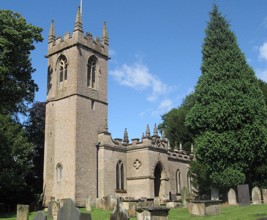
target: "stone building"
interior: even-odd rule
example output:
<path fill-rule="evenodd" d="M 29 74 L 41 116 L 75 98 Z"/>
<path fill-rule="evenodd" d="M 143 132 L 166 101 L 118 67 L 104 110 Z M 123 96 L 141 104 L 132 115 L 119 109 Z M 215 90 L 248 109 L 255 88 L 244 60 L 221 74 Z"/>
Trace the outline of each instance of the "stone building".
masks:
<path fill-rule="evenodd" d="M 159 136 L 156 125 L 152 135 L 148 126 L 141 140 L 137 139 L 128 140 L 127 130 L 125 130 L 123 139 L 112 139 L 107 127 L 108 115 L 107 84 L 109 38 L 105 22 L 101 39 L 97 37 L 93 38 L 90 33 L 84 34 L 80 7 L 77 12 L 73 33 L 67 33 L 62 37 L 56 37 L 53 20 L 51 25 L 48 40 L 48 71 L 46 117 L 45 141 L 44 176 L 44 204 L 48 203 L 53 196 L 55 199 L 72 198 L 78 206 L 84 206 L 88 195 L 94 200 L 111 194 L 126 197 L 140 198 L 145 197 L 150 198 L 159 197 L 166 200 L 172 195 L 178 198 L 183 187 L 191 188 L 189 172 L 189 162 L 193 159 L 193 155 L 186 154 L 181 148 L 172 151 L 166 139 Z"/>

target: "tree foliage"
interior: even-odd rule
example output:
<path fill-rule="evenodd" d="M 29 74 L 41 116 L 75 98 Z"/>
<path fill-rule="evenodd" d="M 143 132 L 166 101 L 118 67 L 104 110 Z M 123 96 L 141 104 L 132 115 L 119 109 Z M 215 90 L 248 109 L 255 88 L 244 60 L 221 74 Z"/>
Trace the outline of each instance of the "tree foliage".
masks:
<path fill-rule="evenodd" d="M 26 20 L 20 15 L 8 10 L 0 10 L 0 86 L 0 113 L 6 114 L 15 113 L 25 113 L 26 108 L 26 104 L 34 100 L 34 94 L 38 88 L 32 79 L 31 74 L 35 71 L 31 64 L 30 51 L 34 49 L 34 42 L 41 42 L 43 39 L 41 35 L 42 29 L 26 23 Z"/>
<path fill-rule="evenodd" d="M 21 113 L 26 115 L 28 108 L 28 104 L 32 103 L 34 99 L 34 95 L 38 88 L 32 78 L 31 74 L 35 71 L 31 64 L 30 53 L 34 48 L 34 42 L 41 42 L 43 39 L 41 35 L 42 29 L 27 23 L 25 19 L 20 15 L 8 10 L 0 10 L 0 100 L 0 152 L 1 156 L 0 165 L 0 203 L 4 203 L 13 206 L 19 202 L 23 203 L 27 203 L 31 202 L 33 198 L 32 193 L 32 186 L 29 182 L 29 177 L 33 175 L 33 161 L 35 158 L 30 156 L 35 152 L 32 144 L 33 140 L 29 140 L 24 127 L 19 122 L 17 115 Z"/>
<path fill-rule="evenodd" d="M 194 101 L 194 97 L 192 93 L 185 98 L 185 99 L 182 104 L 179 108 L 175 108 L 170 111 L 162 116 L 162 118 L 163 122 L 158 126 L 160 130 L 165 132 L 165 136 L 169 139 L 170 144 L 172 148 L 177 147 L 180 143 L 183 145 L 183 149 L 189 152 L 191 145 L 193 141 L 192 135 L 188 129 L 185 125 L 185 121 L 186 115 L 190 109 L 193 105 Z"/>
<path fill-rule="evenodd" d="M 26 194 L 31 191 L 27 185 L 26 180 L 27 176 L 30 172 L 32 167 L 32 162 L 29 158 L 29 155 L 32 149 L 32 144 L 29 142 L 25 132 L 21 125 L 16 122 L 9 116 L 0 115 L 0 152 L 1 156 L 0 165 L 0 203 L 14 205 L 18 202 L 24 202 L 30 196 Z"/>
<path fill-rule="evenodd" d="M 207 27 L 202 52 L 202 73 L 195 88 L 195 103 L 189 112 L 186 117 L 186 124 L 195 135 L 196 157 L 198 162 L 205 166 L 207 177 L 212 185 L 222 188 L 229 187 L 246 182 L 250 183 L 256 181 L 253 176 L 254 171 L 253 169 L 266 161 L 267 145 L 267 140 L 266 107 L 263 94 L 259 87 L 255 74 L 251 67 L 246 62 L 245 57 L 238 46 L 235 35 L 230 29 L 229 23 L 220 13 L 216 4 L 210 14 L 210 20 Z"/>
<path fill-rule="evenodd" d="M 27 180 L 28 183 L 31 187 L 32 194 L 36 196 L 37 197 L 42 193 L 43 181 L 43 173 L 44 153 L 44 149 L 45 127 L 45 109 L 46 103 L 44 102 L 35 102 L 29 111 L 29 114 L 28 119 L 25 125 L 26 134 L 27 134 L 29 140 L 33 145 L 33 149 L 30 154 L 29 156 L 34 166 L 33 167 L 30 174 L 28 175 Z"/>

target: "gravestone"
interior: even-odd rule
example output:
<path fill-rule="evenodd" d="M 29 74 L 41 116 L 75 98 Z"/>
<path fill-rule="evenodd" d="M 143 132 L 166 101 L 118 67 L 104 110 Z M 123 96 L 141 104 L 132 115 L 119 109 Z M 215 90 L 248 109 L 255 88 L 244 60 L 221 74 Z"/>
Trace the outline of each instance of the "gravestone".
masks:
<path fill-rule="evenodd" d="M 86 211 L 92 212 L 91 211 L 91 196 L 88 196 L 86 200 Z"/>
<path fill-rule="evenodd" d="M 168 220 L 169 210 L 171 209 L 164 207 L 147 207 L 145 208 L 141 208 L 136 210 L 137 212 L 137 220 Z"/>
<path fill-rule="evenodd" d="M 228 200 L 228 204 L 231 205 L 236 205 L 237 203 L 236 197 L 236 193 L 234 189 L 231 188 L 228 192 L 227 194 Z"/>
<path fill-rule="evenodd" d="M 80 213 L 80 215 L 79 220 L 92 220 L 91 215 L 92 214 L 86 213 Z"/>
<path fill-rule="evenodd" d="M 238 196 L 238 202 L 240 206 L 242 206 L 249 205 L 250 203 L 249 187 L 248 184 L 241 184 L 243 185 L 239 185 L 237 186 Z"/>
<path fill-rule="evenodd" d="M 63 204 L 63 207 L 60 208 L 58 213 L 58 217 L 57 220 L 91 220 L 91 214 L 89 213 L 80 213 L 79 209 L 77 208 L 76 207 L 74 202 L 70 199 L 64 199 L 62 200 Z"/>
<path fill-rule="evenodd" d="M 63 207 L 59 209 L 58 214 L 58 220 L 79 220 L 80 213 L 78 209 L 76 207 L 74 203 L 71 199 L 63 199 Z"/>
<path fill-rule="evenodd" d="M 189 196 L 189 192 L 187 188 L 185 187 L 183 187 L 181 191 L 181 200 L 182 206 L 186 206 L 187 204 L 187 200 Z"/>
<path fill-rule="evenodd" d="M 131 217 L 129 218 L 136 217 L 136 211 L 137 203 L 135 202 L 129 202 L 128 212 L 128 216 Z"/>
<path fill-rule="evenodd" d="M 261 189 L 260 191 L 259 187 L 253 187 L 252 192 L 252 204 L 260 204 L 262 203 L 261 196 Z"/>
<path fill-rule="evenodd" d="M 38 211 L 33 219 L 34 220 L 47 220 L 47 217 L 43 211 Z"/>
<path fill-rule="evenodd" d="M 160 198 L 159 197 L 155 197 L 154 200 L 154 206 L 160 206 L 161 204 Z"/>
<path fill-rule="evenodd" d="M 267 204 L 267 189 L 262 189 L 262 193 L 263 201 L 264 204 Z"/>
<path fill-rule="evenodd" d="M 211 200 L 219 200 L 219 189 L 216 187 L 212 186 L 211 189 Z"/>
<path fill-rule="evenodd" d="M 29 218 L 29 205 L 24 205 L 18 204 L 17 207 L 17 218 L 15 219 L 20 220 L 28 220 Z"/>
<path fill-rule="evenodd" d="M 60 206 L 60 203 L 55 201 L 53 198 L 48 204 L 48 218 L 52 218 L 53 220 L 57 220 L 57 217 Z"/>
<path fill-rule="evenodd" d="M 110 217 L 110 220 L 127 220 L 129 219 L 127 213 L 124 209 L 118 197 L 117 200 L 117 204 L 115 208 Z"/>

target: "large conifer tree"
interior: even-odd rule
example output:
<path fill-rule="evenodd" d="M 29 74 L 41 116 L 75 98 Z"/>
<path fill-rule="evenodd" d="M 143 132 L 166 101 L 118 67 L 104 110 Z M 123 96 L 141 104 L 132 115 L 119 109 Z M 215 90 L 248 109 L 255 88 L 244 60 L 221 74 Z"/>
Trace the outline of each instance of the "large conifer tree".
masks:
<path fill-rule="evenodd" d="M 195 136 L 196 155 L 197 161 L 201 168 L 205 167 L 207 176 L 211 185 L 221 188 L 225 188 L 246 182 L 251 183 L 255 181 L 254 168 L 259 166 L 265 162 L 266 158 L 267 135 L 266 108 L 262 91 L 260 89 L 254 71 L 247 63 L 244 55 L 239 48 L 235 35 L 230 29 L 229 23 L 220 13 L 217 6 L 215 4 L 210 14 L 210 20 L 208 24 L 202 50 L 202 74 L 200 77 L 195 89 L 195 104 L 186 116 L 186 124 L 193 132 Z"/>

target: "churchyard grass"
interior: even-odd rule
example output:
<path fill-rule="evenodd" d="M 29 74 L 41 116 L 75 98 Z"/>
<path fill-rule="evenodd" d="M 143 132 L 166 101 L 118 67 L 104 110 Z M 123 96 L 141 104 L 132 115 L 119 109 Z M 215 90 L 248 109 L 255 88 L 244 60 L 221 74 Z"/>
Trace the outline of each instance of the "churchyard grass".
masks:
<path fill-rule="evenodd" d="M 214 220 L 254 220 L 262 218 L 267 218 L 267 205 L 253 205 L 240 207 L 238 206 L 226 206 L 222 205 L 221 211 L 220 215 L 215 216 L 197 217 L 191 217 L 186 208 L 178 208 L 170 210 L 169 219 L 170 220 L 186 220 L 190 219 L 199 220 L 203 219 Z M 97 209 L 92 209 L 92 219 L 95 220 L 109 220 L 110 215 L 111 211 L 105 211 Z M 16 220 L 16 216 L 14 213 L 8 215 L 0 214 L 0 219 L 3 220 Z M 35 213 L 33 211 L 30 215 L 30 216 L 29 220 L 33 219 Z M 136 220 L 136 218 L 132 218 L 129 220 Z M 81 209 L 82 213 L 86 209 Z"/>

